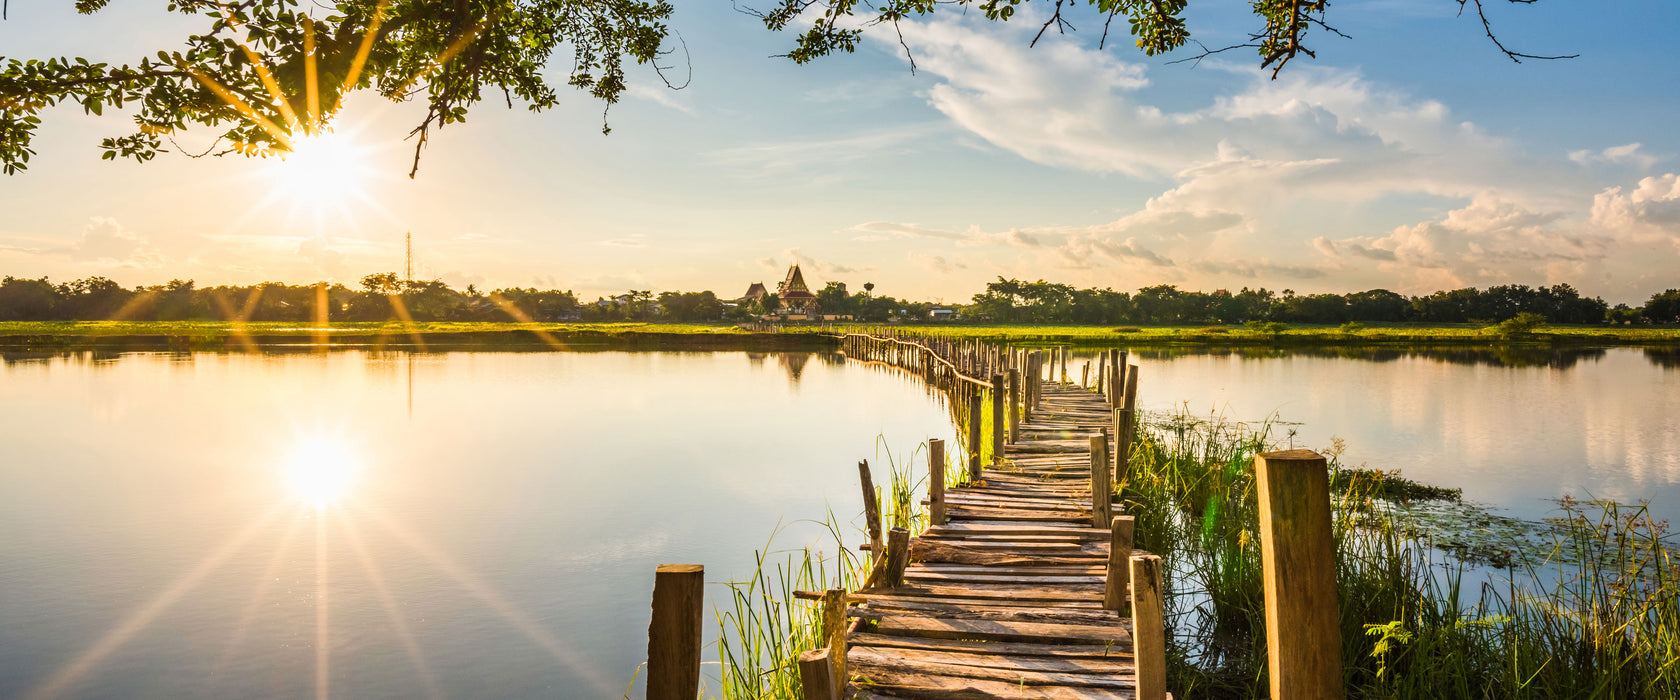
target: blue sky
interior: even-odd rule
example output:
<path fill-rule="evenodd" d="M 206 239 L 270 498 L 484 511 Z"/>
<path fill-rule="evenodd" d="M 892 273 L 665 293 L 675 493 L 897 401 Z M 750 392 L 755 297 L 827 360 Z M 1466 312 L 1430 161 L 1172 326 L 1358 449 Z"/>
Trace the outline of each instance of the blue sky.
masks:
<path fill-rule="evenodd" d="M 1672 2 L 1489 4 L 1502 40 L 1521 52 L 1583 54 L 1578 60 L 1509 62 L 1449 0 L 1350 0 L 1333 5 L 1330 21 L 1354 38 L 1317 37 L 1318 60 L 1297 59 L 1273 82 L 1243 49 L 1192 66 L 1144 56 L 1122 42 L 1097 51 L 1098 22 L 1081 16 L 1078 32 L 1027 46 L 1037 26 L 1031 11 L 1002 26 L 957 11 L 904 27 L 919 70 L 913 74 L 891 35 L 873 35 L 858 52 L 800 67 L 773 57 L 792 43 L 721 1 L 678 2 L 674 21 L 692 57 L 693 84 L 673 93 L 645 68 L 632 73 L 632 93 L 611 110 L 612 136 L 600 135 L 601 105 L 578 93 L 541 115 L 486 102 L 466 122 L 435 133 L 416 180 L 405 178 L 412 145 L 402 140 L 421 112 L 368 94 L 351 100 L 337 120 L 338 135 L 365 154 L 352 197 L 320 197 L 293 189 L 288 168 L 270 161 L 166 155 L 146 165 L 100 161 L 98 139 L 125 132 L 126 120 L 60 107 L 48 114 L 29 173 L 0 180 L 0 274 L 62 280 L 100 273 L 129 285 L 192 277 L 202 284 L 356 279 L 401 266 L 403 233 L 414 232 L 418 274 L 455 284 L 571 288 L 587 298 L 630 289 L 744 291 L 750 281 L 775 281 L 796 256 L 813 284 L 835 279 L 895 296 L 963 302 L 998 275 L 1128 290 L 1161 282 L 1199 289 L 1255 287 L 1313 292 L 1386 288 L 1413 294 L 1464 285 L 1569 283 L 1611 301 L 1635 303 L 1680 283 L 1679 66 L 1665 42 L 1680 18 Z M 125 62 L 174 45 L 196 25 L 150 4 L 119 3 L 93 17 L 76 16 L 64 3 L 14 2 L 0 29 L 0 56 L 80 55 Z M 1213 47 L 1242 38 L 1254 16 L 1205 1 L 1190 16 L 1193 36 Z M 187 151 L 207 147 L 211 138 L 192 132 L 178 138 Z"/>

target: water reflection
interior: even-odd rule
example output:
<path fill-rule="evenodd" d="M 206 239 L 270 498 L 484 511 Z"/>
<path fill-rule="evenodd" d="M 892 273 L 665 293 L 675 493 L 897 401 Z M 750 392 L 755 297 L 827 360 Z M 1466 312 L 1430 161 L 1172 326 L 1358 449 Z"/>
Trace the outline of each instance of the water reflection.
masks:
<path fill-rule="evenodd" d="M 1520 368 L 1529 367 L 1571 368 L 1582 362 L 1592 362 L 1603 358 L 1608 349 L 1595 347 L 1503 346 L 1478 347 L 1464 346 L 1339 346 L 1200 348 L 1194 347 L 1133 349 L 1134 356 L 1152 359 L 1168 359 L 1191 356 L 1237 357 L 1247 359 L 1277 359 L 1295 357 L 1333 358 L 1378 363 L 1388 363 L 1413 358 L 1421 358 L 1448 364 Z M 1656 357 L 1651 357 L 1653 363 L 1661 363 Z M 1659 352 L 1647 349 L 1646 353 Z"/>
<path fill-rule="evenodd" d="M 899 451 L 930 437 L 954 437 L 940 406 L 921 400 L 923 387 L 847 364 L 832 354 L 634 353 L 287 352 L 267 353 L 8 353 L 0 370 L 0 533 L 0 697 L 410 697 L 608 697 L 621 693 L 645 651 L 646 607 L 654 564 L 705 562 L 710 582 L 747 577 L 754 569 L 753 551 L 781 525 L 834 512 L 844 525 L 858 509 L 855 463 L 883 443 Z M 777 543 L 796 546 L 808 535 L 796 524 Z"/>

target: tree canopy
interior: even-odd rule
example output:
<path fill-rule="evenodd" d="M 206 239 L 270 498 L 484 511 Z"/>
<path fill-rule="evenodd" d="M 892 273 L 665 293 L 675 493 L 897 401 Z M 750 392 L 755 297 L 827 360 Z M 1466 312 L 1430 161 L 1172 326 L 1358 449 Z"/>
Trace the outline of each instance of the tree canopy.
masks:
<path fill-rule="evenodd" d="M 566 83 L 610 104 L 625 90 L 625 62 L 650 63 L 658 57 L 673 7 L 665 0 L 340 0 L 326 13 L 292 0 L 169 0 L 168 11 L 204 17 L 209 27 L 186 38 L 184 49 L 161 50 L 132 64 L 93 63 L 84 58 L 6 59 L 0 69 L 0 166 L 8 175 L 23 170 L 34 151 L 29 147 L 43 109 L 66 101 L 98 116 L 106 109 L 133 108 L 134 133 L 103 140 L 104 157 L 149 160 L 164 149 L 164 141 L 194 124 L 222 130 L 212 152 L 264 156 L 289 149 L 293 139 L 325 129 L 349 92 L 368 88 L 393 101 L 424 99 L 428 111 L 411 133 L 416 148 L 415 165 L 432 129 L 458 122 L 491 91 L 511 108 L 516 100 L 536 111 L 557 105 L 557 91 L 544 75 L 550 59 L 563 44 L 571 47 L 572 66 Z M 76 0 L 76 10 L 87 15 L 101 10 L 110 0 Z"/>
<path fill-rule="evenodd" d="M 97 116 L 107 109 L 133 109 L 134 133 L 102 140 L 103 157 L 149 161 L 192 124 L 219 130 L 218 139 L 205 153 L 265 156 L 290 150 L 294 139 L 325 130 L 349 93 L 368 88 L 393 101 L 424 100 L 428 110 L 410 134 L 415 146 L 413 177 L 432 129 L 463 121 L 489 90 L 511 109 L 516 101 L 535 111 L 557 105 L 557 90 L 546 75 L 551 58 L 566 45 L 573 61 L 565 82 L 611 105 L 626 90 L 625 62 L 658 64 L 673 8 L 666 0 L 341 0 L 329 7 L 290 0 L 167 0 L 167 11 L 204 18 L 204 32 L 187 36 L 184 47 L 165 47 L 131 64 L 114 65 L 73 58 L 24 59 L 0 56 L 0 170 L 12 175 L 26 169 L 43 109 L 70 102 Z M 832 53 L 854 51 L 865 28 L 933 14 L 942 5 L 977 8 L 988 20 L 1007 21 L 1032 0 L 885 0 L 881 6 L 859 6 L 856 0 L 779 0 L 770 10 L 747 10 L 775 32 L 806 23 L 786 57 L 801 64 Z M 1253 0 L 1250 4 L 1258 28 L 1244 44 L 1202 50 L 1201 56 L 1241 47 L 1256 48 L 1261 66 L 1277 72 L 1298 55 L 1316 56 L 1306 41 L 1320 33 L 1341 34 L 1326 22 L 1328 0 Z M 1136 46 L 1150 56 L 1174 50 L 1194 40 L 1184 16 L 1189 0 L 1085 0 L 1102 20 L 1102 45 L 1116 17 L 1124 20 Z M 1544 58 L 1507 49 L 1494 35 L 1482 4 L 1498 0 L 1436 0 L 1455 3 L 1480 20 L 1490 40 L 1511 59 Z M 1051 29 L 1066 30 L 1077 1 L 1056 0 L 1033 43 Z M 110 0 L 76 0 L 76 9 L 85 15 L 100 11 Z M 1541 0 L 1505 0 L 1526 6 Z"/>

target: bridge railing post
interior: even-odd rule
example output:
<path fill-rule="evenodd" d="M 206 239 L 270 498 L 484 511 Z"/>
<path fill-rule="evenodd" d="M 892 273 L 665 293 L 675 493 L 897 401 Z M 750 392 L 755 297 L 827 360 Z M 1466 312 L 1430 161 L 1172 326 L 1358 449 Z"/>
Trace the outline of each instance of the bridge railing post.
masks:
<path fill-rule="evenodd" d="M 1337 700 L 1344 697 L 1338 605 L 1326 458 L 1309 449 L 1261 453 L 1256 460 L 1270 693 L 1273 698 L 1304 698 L 1310 700 Z"/>
<path fill-rule="evenodd" d="M 656 570 L 652 602 L 652 616 L 649 629 L 646 700 L 692 700 L 698 695 L 700 676 L 704 567 L 700 565 L 659 565 Z"/>
<path fill-rule="evenodd" d="M 1134 653 L 1137 677 L 1136 696 L 1139 700 L 1164 700 L 1166 696 L 1165 637 L 1163 610 L 1163 593 L 1161 577 L 1161 561 L 1158 556 L 1134 554 L 1130 559 Z M 1274 695 L 1273 698 L 1294 698 Z"/>
<path fill-rule="evenodd" d="M 1133 516 L 1114 516 L 1111 521 L 1110 551 L 1107 564 L 1105 583 L 1104 608 L 1120 612 L 1128 611 L 1130 592 L 1130 560 L 1134 544 L 1135 520 Z"/>

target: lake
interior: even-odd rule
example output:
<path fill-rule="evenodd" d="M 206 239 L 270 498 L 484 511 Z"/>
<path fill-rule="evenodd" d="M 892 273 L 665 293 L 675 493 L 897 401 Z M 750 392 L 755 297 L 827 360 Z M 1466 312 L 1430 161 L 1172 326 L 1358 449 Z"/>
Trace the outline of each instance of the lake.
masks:
<path fill-rule="evenodd" d="M 849 529 L 861 525 L 856 460 L 869 458 L 881 484 L 888 468 L 930 435 L 957 442 L 943 403 L 910 375 L 821 353 L 295 351 L 248 353 L 4 353 L 0 384 L 0 697 L 615 697 L 624 693 L 643 658 L 653 568 L 660 563 L 704 563 L 713 601 L 728 593 L 717 582 L 751 576 L 754 556 L 781 526 L 773 547 L 832 546 L 814 523 L 830 512 Z M 1249 419 L 1277 415 L 1279 439 L 1315 449 L 1345 438 L 1346 460 L 1465 490 L 1466 498 L 1535 518 L 1560 494 L 1650 500 L 1665 517 L 1680 515 L 1680 370 L 1668 355 L 1627 348 L 1511 358 L 1496 354 L 1375 352 L 1144 353 L 1140 405 Z"/>

